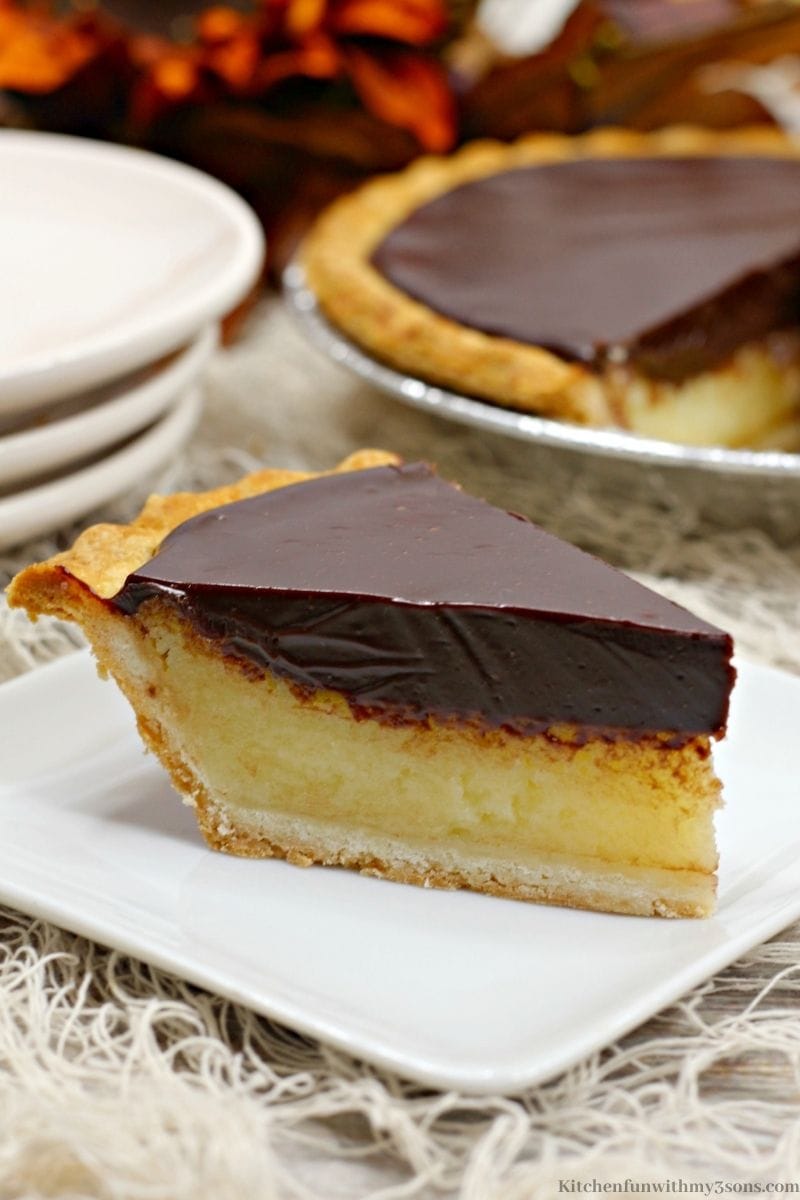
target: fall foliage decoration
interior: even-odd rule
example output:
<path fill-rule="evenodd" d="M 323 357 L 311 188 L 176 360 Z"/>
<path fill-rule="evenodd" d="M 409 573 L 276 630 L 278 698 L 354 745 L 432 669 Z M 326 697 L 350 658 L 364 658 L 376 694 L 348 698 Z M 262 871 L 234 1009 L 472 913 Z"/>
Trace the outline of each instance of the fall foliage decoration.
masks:
<path fill-rule="evenodd" d="M 182 38 L 123 23 L 110 7 L 85 1 L 64 13 L 53 4 L 0 0 L 0 90 L 25 104 L 25 111 L 35 125 L 145 145 L 208 168 L 243 192 L 260 213 L 271 236 L 272 266 L 279 268 L 310 217 L 322 204 L 372 171 L 401 167 L 421 151 L 444 152 L 453 146 L 457 132 L 456 104 L 440 51 L 454 29 L 445 0 L 256 0 L 246 9 L 220 5 L 201 8 L 180 23 Z"/>
<path fill-rule="evenodd" d="M 646 130 L 683 122 L 721 128 L 772 120 L 770 114 L 757 99 L 732 86 L 720 86 L 726 64 L 744 68 L 800 55 L 800 6 L 796 0 L 579 0 L 552 43 L 531 55 L 497 63 L 470 89 L 460 113 L 462 135 L 469 137 L 492 136 L 511 139 L 533 128 L 575 133 L 600 125 L 611 124 Z"/>
<path fill-rule="evenodd" d="M 570 133 L 609 123 L 647 129 L 681 120 L 724 127 L 771 117 L 754 97 L 732 87 L 708 87 L 708 68 L 729 62 L 759 64 L 800 50 L 800 5 L 794 0 L 580 0 L 550 44 L 523 58 L 505 58 L 470 21 L 477 0 L 230 0 L 222 6 L 195 0 L 0 0 L 0 119 L 44 129 L 108 138 L 143 146 L 197 165 L 237 188 L 258 212 L 267 230 L 270 268 L 276 276 L 320 207 L 373 173 L 398 170 L 422 152 L 444 152 L 471 136 L 511 138 L 530 130 L 552 129 Z"/>
<path fill-rule="evenodd" d="M 363 108 L 389 124 L 408 130 L 425 150 L 448 150 L 455 138 L 455 106 L 443 66 L 428 50 L 446 36 L 449 22 L 443 0 L 261 0 L 250 13 L 219 5 L 201 10 L 195 19 L 192 39 L 182 45 L 152 34 L 124 33 L 98 7 L 59 16 L 49 6 L 20 4 L 14 0 L 0 0 L 0 89 L 38 94 L 56 91 L 117 40 L 125 43 L 134 81 L 128 115 L 135 129 L 144 127 L 167 107 L 186 102 L 212 102 L 226 96 L 252 100 L 265 99 L 281 84 L 293 79 L 349 81 Z"/>

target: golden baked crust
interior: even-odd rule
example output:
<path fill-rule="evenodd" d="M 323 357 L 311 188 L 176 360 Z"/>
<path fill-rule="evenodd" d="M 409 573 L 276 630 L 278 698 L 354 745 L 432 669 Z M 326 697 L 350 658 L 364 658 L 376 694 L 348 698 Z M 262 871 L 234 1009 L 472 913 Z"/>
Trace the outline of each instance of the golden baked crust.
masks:
<path fill-rule="evenodd" d="M 567 361 L 545 349 L 464 327 L 414 300 L 393 285 L 369 263 L 377 244 L 415 209 L 460 184 L 519 166 L 589 157 L 695 156 L 752 154 L 800 157 L 800 145 L 776 130 L 760 127 L 721 132 L 680 126 L 649 134 L 608 128 L 575 137 L 553 134 L 530 135 L 511 145 L 486 141 L 472 143 L 450 157 L 424 157 L 397 175 L 380 178 L 334 203 L 320 218 L 303 245 L 302 260 L 307 279 L 327 317 L 349 337 L 375 355 L 403 371 L 506 406 L 593 425 L 617 425 L 638 430 L 638 412 L 626 409 L 626 376 L 618 372 L 602 382 L 590 369 Z M 674 385 L 648 382 L 648 404 L 670 403 L 682 390 Z M 716 372 L 724 382 L 742 376 L 741 362 Z M 735 431 L 723 440 L 732 445 L 745 441 Z M 781 416 L 788 403 L 781 398 L 776 415 Z M 656 431 L 653 436 L 669 436 L 668 428 Z M 674 440 L 692 440 L 680 432 Z"/>

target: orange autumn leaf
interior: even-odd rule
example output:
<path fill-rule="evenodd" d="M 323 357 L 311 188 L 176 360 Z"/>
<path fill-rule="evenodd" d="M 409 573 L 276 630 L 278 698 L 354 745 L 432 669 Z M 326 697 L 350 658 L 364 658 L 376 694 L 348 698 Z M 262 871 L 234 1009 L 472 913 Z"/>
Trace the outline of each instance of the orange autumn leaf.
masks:
<path fill-rule="evenodd" d="M 325 79 L 332 78 L 339 74 L 342 66 L 342 57 L 335 43 L 324 34 L 317 34 L 296 48 L 271 54 L 264 59 L 258 71 L 257 82 L 262 88 L 267 89 L 288 78 L 295 76 L 302 76 Z"/>
<path fill-rule="evenodd" d="M 210 43 L 227 41 L 236 37 L 248 29 L 249 24 L 244 16 L 235 10 L 222 6 L 215 6 L 202 11 L 197 18 L 197 28 L 199 36 L 202 41 Z"/>
<path fill-rule="evenodd" d="M 47 93 L 61 86 L 100 50 L 100 40 L 92 31 L 67 22 L 56 22 L 44 15 L 22 12 L 4 4 L 0 6 L 0 88 L 24 90 L 30 92 Z"/>
<path fill-rule="evenodd" d="M 145 70 L 151 70 L 165 54 L 171 54 L 174 49 L 171 43 L 165 39 L 154 34 L 140 34 L 130 38 L 128 45 L 128 52 L 133 63 L 136 67 Z"/>
<path fill-rule="evenodd" d="M 185 53 L 164 54 L 154 66 L 152 72 L 153 82 L 164 97 L 174 100 L 183 99 L 194 91 L 198 82 L 198 71 L 195 62 Z"/>
<path fill-rule="evenodd" d="M 289 0 L 285 12 L 285 28 L 289 37 L 295 40 L 301 40 L 312 34 L 322 26 L 326 14 L 327 0 Z"/>
<path fill-rule="evenodd" d="M 448 30 L 446 0 L 258 0 L 248 14 L 220 3 L 198 13 L 194 41 L 181 46 L 160 35 L 122 31 L 122 44 L 132 71 L 127 115 L 139 131 L 176 104 L 210 102 L 228 95 L 265 101 L 274 87 L 293 77 L 330 81 L 347 77 L 363 108 L 378 118 L 413 134 L 427 150 L 447 149 L 455 138 L 455 110 L 444 70 L 435 59 L 412 51 L 437 41 Z M 0 0 L 0 85 L 29 92 L 53 91 L 72 78 L 83 64 L 106 49 L 109 36 L 121 37 L 118 27 L 87 18 L 58 16 L 53 0 L 28 5 L 21 0 Z"/>
<path fill-rule="evenodd" d="M 456 126 L 455 107 L 443 69 L 436 63 L 415 55 L 395 53 L 378 56 L 369 54 L 351 45 L 345 52 L 350 75 L 361 100 L 373 113 L 389 123 L 410 131 L 427 151 L 444 152 L 454 144 Z"/>
<path fill-rule="evenodd" d="M 255 38 L 246 36 L 239 36 L 223 42 L 208 49 L 205 60 L 207 67 L 234 90 L 240 91 L 250 87 L 256 76 L 261 56 L 259 44 Z"/>
<path fill-rule="evenodd" d="M 330 6 L 327 22 L 332 31 L 339 35 L 383 37 L 416 46 L 422 46 L 444 35 L 448 25 L 447 13 L 441 0 L 335 0 Z"/>

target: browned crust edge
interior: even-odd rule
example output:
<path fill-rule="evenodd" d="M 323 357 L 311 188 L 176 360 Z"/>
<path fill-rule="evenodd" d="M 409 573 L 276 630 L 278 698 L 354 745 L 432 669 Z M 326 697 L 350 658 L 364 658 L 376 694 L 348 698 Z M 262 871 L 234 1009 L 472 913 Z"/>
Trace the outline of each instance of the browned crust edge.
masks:
<path fill-rule="evenodd" d="M 334 203 L 319 219 L 304 243 L 302 261 L 307 279 L 327 317 L 351 339 L 400 370 L 506 406 L 593 425 L 626 424 L 617 397 L 608 397 L 593 373 L 542 348 L 469 329 L 437 313 L 398 290 L 370 264 L 370 256 L 381 240 L 416 208 L 460 184 L 518 166 L 593 157 L 623 157 L 709 155 L 759 155 L 800 157 L 800 145 L 779 131 L 762 126 L 722 132 L 677 125 L 651 134 L 606 127 L 577 137 L 554 134 L 531 134 L 510 145 L 491 141 L 473 142 L 450 157 L 423 157 L 399 174 L 381 177 Z"/>
<path fill-rule="evenodd" d="M 654 916 L 672 918 L 703 918 L 712 913 L 716 876 L 697 873 L 692 879 L 696 891 L 699 884 L 708 885 L 708 902 L 651 895 L 644 901 L 634 898 L 634 886 L 627 896 L 599 880 L 592 888 L 595 903 L 587 903 L 588 886 L 580 889 L 561 883 L 529 885 L 501 881 L 489 874 L 476 879 L 476 873 L 465 870 L 449 870 L 433 864 L 423 870 L 409 864 L 370 854 L 341 851 L 334 853 L 327 852 L 310 840 L 279 842 L 265 835 L 239 830 L 223 835 L 218 832 L 219 810 L 201 793 L 195 801 L 199 826 L 207 843 L 211 848 L 234 855 L 253 858 L 278 858 L 300 867 L 319 865 L 355 870 L 365 875 L 411 885 L 444 890 L 469 890 L 508 899 L 592 911 L 601 911 L 633 916 Z M 687 880 L 692 873 L 673 871 L 671 875 Z"/>

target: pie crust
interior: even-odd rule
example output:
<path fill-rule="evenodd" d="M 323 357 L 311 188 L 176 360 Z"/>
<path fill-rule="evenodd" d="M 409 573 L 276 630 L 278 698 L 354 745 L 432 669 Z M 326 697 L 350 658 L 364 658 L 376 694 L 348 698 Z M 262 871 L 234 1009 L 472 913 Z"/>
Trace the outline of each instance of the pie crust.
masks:
<path fill-rule="evenodd" d="M 333 204 L 320 218 L 305 242 L 302 258 L 307 280 L 330 322 L 370 353 L 404 372 L 508 407 L 592 425 L 624 427 L 652 436 L 698 444 L 755 445 L 762 438 L 779 445 L 782 425 L 796 425 L 800 385 L 800 333 L 783 332 L 775 353 L 769 339 L 746 344 L 724 364 L 679 383 L 651 379 L 629 367 L 610 367 L 601 374 L 545 349 L 464 326 L 436 312 L 398 289 L 371 264 L 371 255 L 388 234 L 418 208 L 459 185 L 517 167 L 587 158 L 731 156 L 800 157 L 800 147 L 777 130 L 760 127 L 720 132 L 683 126 L 647 133 L 608 128 L 573 137 L 551 134 L 530 135 L 511 145 L 488 141 L 474 142 L 450 157 L 424 157 L 397 175 L 379 178 Z M 759 395 L 759 406 L 753 406 L 753 392 Z"/>

